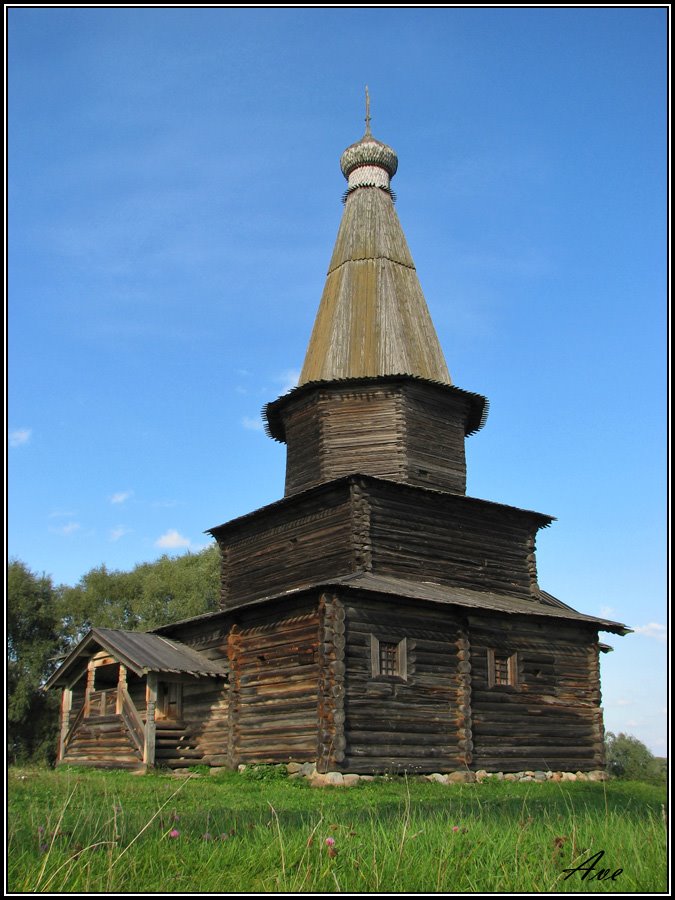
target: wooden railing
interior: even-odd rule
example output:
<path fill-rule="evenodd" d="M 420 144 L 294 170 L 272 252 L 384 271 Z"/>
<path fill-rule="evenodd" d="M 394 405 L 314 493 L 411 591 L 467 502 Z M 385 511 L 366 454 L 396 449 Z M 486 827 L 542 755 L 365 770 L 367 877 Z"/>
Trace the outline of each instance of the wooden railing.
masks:
<path fill-rule="evenodd" d="M 123 688 L 122 692 L 121 715 L 124 722 L 137 749 L 142 753 L 144 752 L 145 738 L 145 726 L 136 708 L 131 699 L 127 690 Z"/>
<path fill-rule="evenodd" d="M 85 711 L 85 704 L 83 703 L 73 721 L 70 725 L 63 741 L 64 754 L 67 749 L 84 717 Z"/>
<path fill-rule="evenodd" d="M 88 717 L 114 715 L 116 712 L 117 688 L 90 692 L 88 699 Z"/>

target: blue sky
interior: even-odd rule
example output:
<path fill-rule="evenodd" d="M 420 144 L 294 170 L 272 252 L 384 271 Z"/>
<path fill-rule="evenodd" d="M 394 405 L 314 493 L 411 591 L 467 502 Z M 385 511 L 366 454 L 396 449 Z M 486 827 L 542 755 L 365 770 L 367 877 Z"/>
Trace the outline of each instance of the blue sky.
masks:
<path fill-rule="evenodd" d="M 469 494 L 554 515 L 558 520 L 537 541 L 541 586 L 583 612 L 611 617 L 637 629 L 629 638 L 605 637 L 616 649 L 602 660 L 606 728 L 633 733 L 659 753 L 665 753 L 666 612 L 667 14 L 665 8 L 448 8 L 440 9 L 14 8 L 9 10 L 8 550 L 35 570 L 72 585 L 93 566 L 127 569 L 140 562 L 201 548 L 210 541 L 204 530 L 277 499 L 283 494 L 285 451 L 261 431 L 260 408 L 292 386 L 302 363 L 342 210 L 341 151 L 363 133 L 363 92 L 370 85 L 373 133 L 398 151 L 397 207 L 453 379 L 459 387 L 487 395 L 492 406 L 486 428 L 467 442 Z"/>

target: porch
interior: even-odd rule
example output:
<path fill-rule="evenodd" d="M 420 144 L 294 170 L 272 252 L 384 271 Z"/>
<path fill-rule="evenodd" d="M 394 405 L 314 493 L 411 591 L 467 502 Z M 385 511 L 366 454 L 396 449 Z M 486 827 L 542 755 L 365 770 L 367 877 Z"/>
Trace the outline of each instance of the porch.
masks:
<path fill-rule="evenodd" d="M 61 686 L 62 692 L 60 728 L 57 763 L 108 768 L 144 769 L 158 764 L 174 768 L 198 764 L 203 758 L 196 736 L 183 719 L 183 689 L 186 684 L 204 683 L 212 686 L 214 678 L 226 683 L 228 674 L 220 665 L 213 663 L 191 648 L 155 635 L 94 628 L 70 654 L 45 687 Z"/>

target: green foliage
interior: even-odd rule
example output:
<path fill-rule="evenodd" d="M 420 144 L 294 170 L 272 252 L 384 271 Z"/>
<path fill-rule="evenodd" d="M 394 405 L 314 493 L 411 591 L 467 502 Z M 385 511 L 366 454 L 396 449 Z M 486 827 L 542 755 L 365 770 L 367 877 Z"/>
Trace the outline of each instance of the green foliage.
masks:
<path fill-rule="evenodd" d="M 615 777 L 627 780 L 654 783 L 665 782 L 666 774 L 664 762 L 654 757 L 647 747 L 640 741 L 633 736 L 622 733 L 616 735 L 609 731 L 606 736 L 606 756 L 608 772 Z"/>
<path fill-rule="evenodd" d="M 253 765 L 247 766 L 240 772 L 240 776 L 248 781 L 266 782 L 264 783 L 284 781 L 287 777 L 287 767 L 281 763 L 276 765 Z"/>
<path fill-rule="evenodd" d="M 131 572 L 111 571 L 104 566 L 92 569 L 82 577 L 78 585 L 62 591 L 60 607 L 64 630 L 72 644 L 76 642 L 92 627 L 102 627 L 126 630 L 147 630 L 217 609 L 218 605 L 220 559 L 218 547 L 214 545 L 196 554 L 187 554 L 173 559 L 165 555 L 155 562 L 139 564 Z"/>
<path fill-rule="evenodd" d="M 53 670 L 62 644 L 57 606 L 57 593 L 47 575 L 39 576 L 18 560 L 11 560 L 8 567 L 7 594 L 7 622 L 8 634 L 7 657 L 7 748 L 10 761 L 33 759 L 49 760 L 53 758 L 56 740 L 58 697 L 45 694 L 39 689 Z"/>

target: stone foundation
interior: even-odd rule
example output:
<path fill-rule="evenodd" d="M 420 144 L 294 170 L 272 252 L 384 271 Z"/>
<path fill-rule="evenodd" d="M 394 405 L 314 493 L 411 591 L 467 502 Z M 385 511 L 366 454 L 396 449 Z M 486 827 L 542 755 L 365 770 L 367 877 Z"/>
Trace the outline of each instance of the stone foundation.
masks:
<path fill-rule="evenodd" d="M 603 770 L 595 770 L 588 772 L 569 772 L 530 770 L 513 773 L 490 773 L 484 770 L 474 772 L 465 769 L 446 773 L 433 773 L 425 775 L 414 775 L 409 777 L 417 781 L 429 781 L 447 785 L 490 782 L 495 781 L 541 783 L 549 781 L 560 782 L 587 781 L 596 782 L 609 780 L 609 775 Z M 361 775 L 331 771 L 324 773 L 318 773 L 315 763 L 291 763 L 286 764 L 287 774 L 290 779 L 304 778 L 314 787 L 324 787 L 328 786 L 351 787 L 362 783 L 371 782 L 378 778 L 395 776 Z M 250 767 L 241 764 L 238 769 L 241 773 Z"/>

